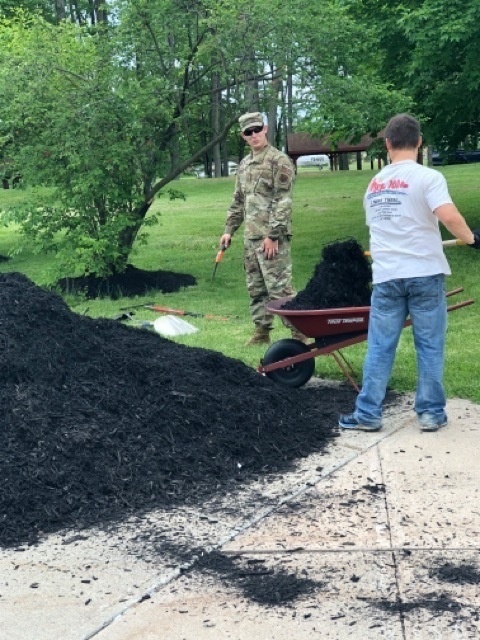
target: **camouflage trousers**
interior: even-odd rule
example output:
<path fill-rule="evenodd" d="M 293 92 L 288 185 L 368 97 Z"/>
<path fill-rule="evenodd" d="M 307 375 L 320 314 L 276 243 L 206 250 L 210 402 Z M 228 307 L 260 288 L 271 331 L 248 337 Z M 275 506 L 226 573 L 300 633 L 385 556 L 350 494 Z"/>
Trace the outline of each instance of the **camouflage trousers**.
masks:
<path fill-rule="evenodd" d="M 271 260 L 266 259 L 261 248 L 262 240 L 245 240 L 244 255 L 244 263 L 247 289 L 250 299 L 250 312 L 253 322 L 257 325 L 270 329 L 273 325 L 274 315 L 266 311 L 266 304 L 270 301 L 283 297 L 297 295 L 292 286 L 291 242 L 287 239 L 279 241 L 279 253 Z"/>

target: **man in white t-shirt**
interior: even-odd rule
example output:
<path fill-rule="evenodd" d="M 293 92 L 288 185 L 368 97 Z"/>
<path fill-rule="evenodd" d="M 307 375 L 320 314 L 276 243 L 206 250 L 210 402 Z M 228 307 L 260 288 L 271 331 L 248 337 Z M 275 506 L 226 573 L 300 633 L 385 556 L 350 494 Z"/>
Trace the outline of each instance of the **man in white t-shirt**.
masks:
<path fill-rule="evenodd" d="M 379 172 L 370 182 L 364 198 L 366 220 L 370 233 L 370 249 L 373 262 L 373 288 L 369 321 L 367 351 L 363 372 L 362 388 L 357 398 L 354 413 L 339 417 L 339 427 L 374 432 L 382 427 L 382 406 L 394 361 L 398 341 L 408 314 L 411 318 L 417 360 L 418 378 L 414 408 L 423 431 L 434 431 L 447 424 L 446 401 L 443 386 L 444 351 L 447 322 L 447 309 L 444 280 L 451 272 L 444 253 L 439 226 L 439 220 L 453 236 L 476 249 L 480 249 L 480 229 L 472 231 L 452 201 L 445 178 L 439 171 L 418 164 L 417 158 L 422 139 L 418 120 L 407 114 L 398 114 L 390 120 L 385 130 L 385 142 L 391 163 Z"/>

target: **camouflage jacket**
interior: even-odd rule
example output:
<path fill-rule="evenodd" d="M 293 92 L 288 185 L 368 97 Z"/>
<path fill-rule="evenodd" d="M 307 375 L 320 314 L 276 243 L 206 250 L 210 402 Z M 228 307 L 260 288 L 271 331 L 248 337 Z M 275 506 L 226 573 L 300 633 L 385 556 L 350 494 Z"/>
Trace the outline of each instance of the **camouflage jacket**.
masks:
<path fill-rule="evenodd" d="M 295 174 L 293 164 L 288 156 L 271 145 L 267 145 L 260 153 L 254 155 L 251 153 L 243 159 L 238 168 L 233 199 L 228 211 L 225 229 L 225 233 L 233 235 L 243 222 L 245 223 L 244 235 L 246 239 L 251 240 L 268 237 L 274 239 L 292 236 L 292 191 Z"/>

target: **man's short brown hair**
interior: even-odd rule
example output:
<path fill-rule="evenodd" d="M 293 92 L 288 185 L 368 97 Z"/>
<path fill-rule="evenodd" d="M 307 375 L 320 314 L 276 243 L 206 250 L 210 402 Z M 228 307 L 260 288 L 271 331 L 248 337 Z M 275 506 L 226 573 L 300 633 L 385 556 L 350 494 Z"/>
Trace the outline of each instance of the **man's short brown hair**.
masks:
<path fill-rule="evenodd" d="M 393 149 L 414 149 L 417 147 L 419 138 L 421 134 L 419 122 L 412 116 L 403 112 L 391 118 L 386 127 L 385 132 L 385 139 L 389 140 L 390 144 Z"/>

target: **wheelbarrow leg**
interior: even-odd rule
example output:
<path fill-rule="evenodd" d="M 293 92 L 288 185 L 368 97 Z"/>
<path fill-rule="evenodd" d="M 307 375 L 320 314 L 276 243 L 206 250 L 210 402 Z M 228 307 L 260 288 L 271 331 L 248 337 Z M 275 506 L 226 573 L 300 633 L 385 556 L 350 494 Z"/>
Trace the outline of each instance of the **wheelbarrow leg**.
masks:
<path fill-rule="evenodd" d="M 360 389 L 353 377 L 354 371 L 350 364 L 346 359 L 341 351 L 337 350 L 338 351 L 332 351 L 330 354 L 334 359 L 337 364 L 343 373 L 350 382 L 358 394 L 360 391 Z"/>

